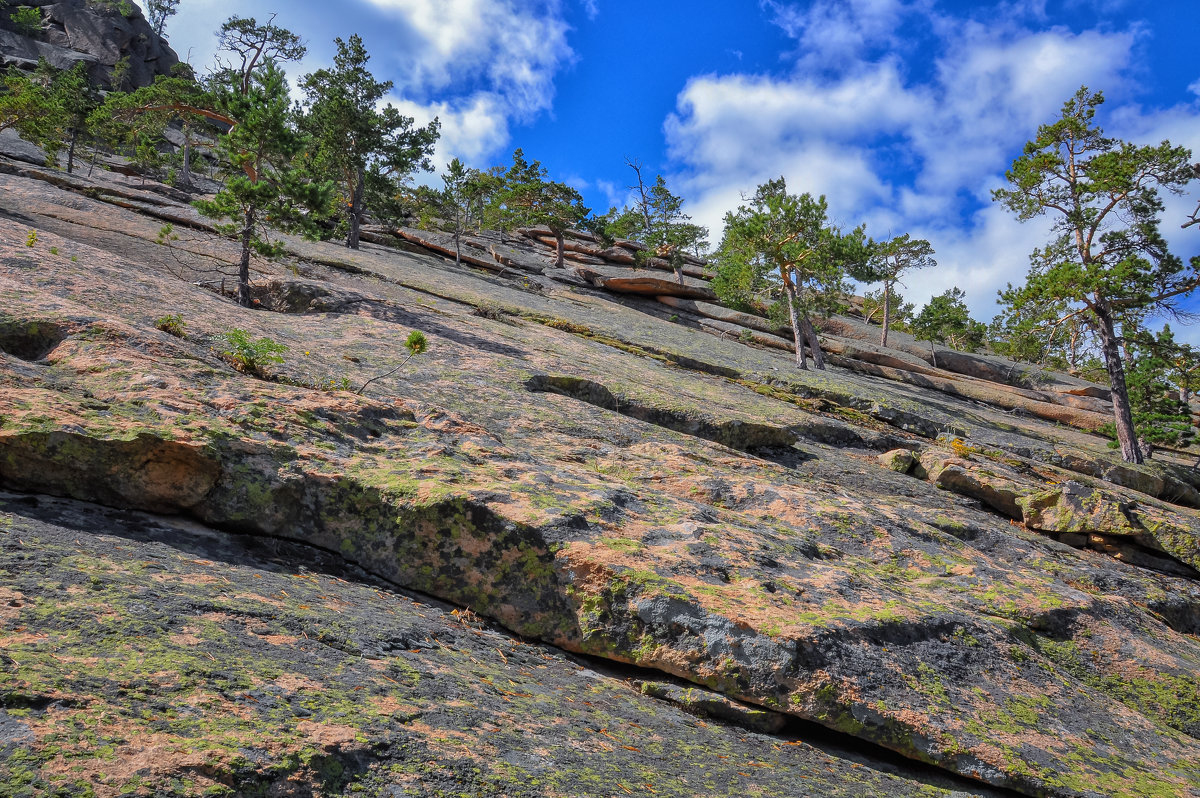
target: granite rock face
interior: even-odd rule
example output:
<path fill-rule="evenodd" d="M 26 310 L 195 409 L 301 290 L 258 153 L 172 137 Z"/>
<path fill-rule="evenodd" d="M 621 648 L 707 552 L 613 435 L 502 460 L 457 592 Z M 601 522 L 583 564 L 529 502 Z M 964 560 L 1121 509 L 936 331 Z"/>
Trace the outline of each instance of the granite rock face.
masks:
<path fill-rule="evenodd" d="M 8 9 L 0 9 L 0 66 L 34 67 L 43 58 L 57 69 L 69 69 L 79 62 L 88 63 L 88 72 L 94 83 L 107 88 L 111 87 L 114 66 L 123 61 L 127 67 L 125 90 L 149 85 L 157 75 L 167 75 L 180 60 L 164 39 L 155 34 L 136 3 L 101 0 L 30 0 L 22 4 L 38 9 L 42 17 L 40 28 L 33 30 L 19 28 L 10 18 Z"/>
<path fill-rule="evenodd" d="M 215 238 L 188 205 L 110 174 L 93 180 L 0 163 L 0 482 L 7 491 L 0 516 L 1 786 L 18 796 L 92 780 L 97 795 L 145 788 L 151 794 L 276 794 L 289 784 L 312 793 L 523 795 L 949 795 L 1200 796 L 1200 583 L 1192 461 L 1167 455 L 1143 468 L 1119 464 L 1083 414 L 1050 421 L 1061 405 L 1048 379 L 1036 390 L 940 370 L 932 376 L 854 359 L 823 372 L 796 372 L 791 354 L 702 326 L 700 306 L 613 293 L 559 269 L 506 268 L 481 239 L 478 268 L 384 233 L 360 251 L 288 239 L 285 261 L 255 263 L 256 309 L 239 308 L 200 275 L 235 261 L 237 245 Z M 251 377 L 222 358 L 231 327 L 287 345 L 284 360 Z M 413 328 L 429 337 L 429 352 L 407 363 L 402 343 Z M 167 313 L 185 322 L 182 338 L 156 328 Z M 170 250 L 155 242 L 165 220 L 180 234 Z M 534 263 L 534 243 L 505 245 Z"/>

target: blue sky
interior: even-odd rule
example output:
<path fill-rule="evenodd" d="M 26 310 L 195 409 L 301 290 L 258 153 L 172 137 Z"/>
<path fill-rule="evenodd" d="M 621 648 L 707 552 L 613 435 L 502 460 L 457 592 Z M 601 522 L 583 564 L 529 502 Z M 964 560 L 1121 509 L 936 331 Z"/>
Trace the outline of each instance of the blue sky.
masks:
<path fill-rule="evenodd" d="M 991 319 L 997 289 L 1024 276 L 1030 251 L 1046 240 L 1045 222 L 1018 223 L 988 199 L 1023 144 L 1082 83 L 1107 94 L 1100 121 L 1110 135 L 1149 144 L 1166 138 L 1200 153 L 1200 4 L 1194 0 L 1009 0 L 982 3 L 951 0 L 743 0 L 739 2 L 572 0 L 185 0 L 167 28 L 174 49 L 202 70 L 211 62 L 215 30 L 228 15 L 270 16 L 308 41 L 310 56 L 290 72 L 297 76 L 331 61 L 334 36 L 363 35 L 377 76 L 396 82 L 395 104 L 421 121 L 438 115 L 443 124 L 439 163 L 457 155 L 474 167 L 508 162 L 515 146 L 543 162 L 553 177 L 575 184 L 598 211 L 624 201 L 632 174 L 623 161 L 637 158 L 687 200 L 687 210 L 719 239 L 721 217 L 760 182 L 783 174 L 792 190 L 827 194 L 833 217 L 849 227 L 864 222 L 874 237 L 910 232 L 933 242 L 940 268 L 913 275 L 905 294 L 919 305 L 951 285 L 962 286 L 977 317 Z M 1170 197 L 1163 227 L 1178 255 L 1200 254 L 1200 229 L 1178 229 L 1200 198 L 1200 180 L 1186 197 Z M 1200 325 L 1193 325 L 1185 337 L 1200 344 Z"/>

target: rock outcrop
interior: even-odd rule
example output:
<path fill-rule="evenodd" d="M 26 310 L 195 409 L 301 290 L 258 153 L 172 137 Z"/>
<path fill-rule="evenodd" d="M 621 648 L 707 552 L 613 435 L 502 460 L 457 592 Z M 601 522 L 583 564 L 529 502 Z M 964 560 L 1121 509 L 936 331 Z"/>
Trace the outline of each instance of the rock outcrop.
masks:
<path fill-rule="evenodd" d="M 157 75 L 167 75 L 180 59 L 166 42 L 154 32 L 136 4 L 127 0 L 28 0 L 19 6 L 15 2 L 0 10 L 0 67 L 34 68 L 42 58 L 58 69 L 69 69 L 79 62 L 86 63 L 91 81 L 106 88 L 111 87 L 114 67 L 121 64 L 125 74 L 124 90 L 149 85 Z M 32 7 L 42 15 L 40 25 L 35 27 L 17 25 L 9 16 L 20 7 Z"/>
<path fill-rule="evenodd" d="M 492 250 L 541 266 L 544 243 L 480 238 L 468 250 L 489 266 L 456 265 L 419 230 L 406 242 L 383 230 L 360 251 L 285 237 L 286 259 L 255 264 L 256 309 L 235 306 L 208 277 L 238 256 L 185 202 L 106 174 L 92 181 L 30 166 L 0 168 L 0 464 L 0 736 L 0 791 L 18 795 L 79 790 L 77 778 L 100 794 L 197 792 L 527 795 L 941 795 L 1128 796 L 1200 794 L 1200 577 L 1200 519 L 1192 461 L 1169 453 L 1146 467 L 1124 466 L 1088 427 L 1089 411 L 1054 402 L 1058 394 L 1104 401 L 1069 381 L 1021 386 L 914 362 L 899 348 L 895 367 L 854 358 L 821 373 L 795 371 L 790 353 L 703 325 L 720 310 L 606 291 L 568 269 L 509 267 Z M 231 327 L 287 345 L 284 361 L 247 374 L 222 357 Z M 409 363 L 402 343 L 414 328 L 428 336 L 430 351 Z M 156 243 L 163 219 L 173 219 L 180 238 L 169 249 Z M 182 338 L 157 328 L 168 313 L 183 322 Z"/>

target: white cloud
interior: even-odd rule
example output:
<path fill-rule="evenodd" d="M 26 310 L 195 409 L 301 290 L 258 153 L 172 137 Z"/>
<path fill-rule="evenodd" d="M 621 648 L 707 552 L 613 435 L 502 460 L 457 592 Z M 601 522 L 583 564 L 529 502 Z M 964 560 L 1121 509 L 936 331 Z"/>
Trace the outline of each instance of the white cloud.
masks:
<path fill-rule="evenodd" d="M 1038 125 L 1052 118 L 1063 104 L 1084 83 L 1118 89 L 1124 82 L 1120 74 L 1129 62 L 1135 36 L 1130 33 L 1103 34 L 1091 31 L 1076 35 L 1064 30 L 1000 35 L 980 23 L 958 21 L 948 53 L 938 60 L 936 80 L 937 113 L 923 119 L 908 132 L 915 148 L 925 163 L 918 183 L 922 191 L 948 193 L 980 186 L 982 177 L 1007 168 L 1005 160 L 1036 132 Z"/>
<path fill-rule="evenodd" d="M 589 19 L 592 20 L 596 19 L 599 14 L 598 0 L 582 0 L 585 12 Z"/>
<path fill-rule="evenodd" d="M 322 13 L 300 4 L 281 13 L 275 23 L 292 29 L 310 44 L 310 54 L 301 64 L 287 66 L 294 88 L 299 76 L 331 64 L 334 38 L 360 30 L 372 55 L 370 68 L 377 78 L 395 81 L 393 103 L 422 123 L 438 115 L 443 127 L 436 157 L 440 166 L 446 156 L 475 160 L 487 158 L 508 145 L 511 121 L 528 121 L 553 106 L 556 74 L 575 57 L 567 40 L 568 27 L 563 17 L 562 0 L 366 0 L 366 4 L 343 4 L 344 15 L 330 22 L 328 8 Z M 265 0 L 187 0 L 168 24 L 172 45 L 202 71 L 212 60 L 215 43 L 213 32 L 232 13 L 265 21 L 277 6 Z"/>
<path fill-rule="evenodd" d="M 869 47 L 897 41 L 901 18 L 918 4 L 906 3 L 901 0 L 821 0 L 802 6 L 770 0 L 763 4 L 774 12 L 774 22 L 798 43 L 802 63 L 810 66 L 839 63 L 848 58 L 856 58 Z"/>
<path fill-rule="evenodd" d="M 558 0 L 367 0 L 394 17 L 399 26 L 397 49 L 387 56 L 394 63 L 397 88 L 403 94 L 442 92 L 464 85 L 483 85 L 485 90 L 504 98 L 517 116 L 527 117 L 550 107 L 554 94 L 553 79 L 558 68 L 573 57 L 566 36 L 568 29 Z"/>
<path fill-rule="evenodd" d="M 1022 21 L 1045 13 L 1041 3 L 1015 3 L 985 23 L 928 13 L 921 18 L 935 36 L 920 57 L 934 69 L 918 83 L 907 73 L 895 32 L 909 22 L 917 5 L 896 0 L 819 0 L 806 8 L 770 2 L 777 23 L 800 43 L 794 72 L 781 75 L 695 76 L 678 95 L 676 111 L 664 123 L 670 154 L 681 169 L 674 179 L 690 202 L 688 209 L 719 241 L 722 216 L 764 180 L 784 174 L 791 190 L 827 194 L 832 218 L 848 227 L 866 221 L 869 234 L 879 237 L 907 232 L 932 241 L 940 267 L 913 277 L 907 295 L 919 305 L 954 284 L 965 289 L 974 314 L 987 321 L 994 314 L 996 290 L 1025 277 L 1030 252 L 1046 240 L 1049 225 L 1043 218 L 1023 225 L 989 199 L 1020 148 L 1082 84 L 1127 97 L 1135 88 L 1127 78 L 1141 34 L 1137 29 L 1074 32 L 1063 28 L 1031 29 Z M 1197 108 L 1185 107 L 1149 120 L 1138 108 L 1129 112 L 1158 132 L 1175 131 L 1183 144 L 1200 136 Z M 840 65 L 836 73 L 813 67 L 813 53 Z"/>
<path fill-rule="evenodd" d="M 389 99 L 403 114 L 413 117 L 417 125 L 424 125 L 436 117 L 441 125 L 441 135 L 435 147 L 433 161 L 436 168 L 440 170 L 451 160 L 456 157 L 468 163 L 475 163 L 506 145 L 509 135 L 506 106 L 503 99 L 491 94 L 480 92 L 456 102 L 442 102 L 423 104 L 395 97 Z"/>

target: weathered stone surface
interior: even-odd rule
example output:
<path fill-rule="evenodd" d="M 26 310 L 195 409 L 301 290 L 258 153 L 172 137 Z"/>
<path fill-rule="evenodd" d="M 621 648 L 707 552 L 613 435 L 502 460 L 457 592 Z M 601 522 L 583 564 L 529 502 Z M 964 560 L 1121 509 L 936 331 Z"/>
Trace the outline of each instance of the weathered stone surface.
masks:
<path fill-rule="evenodd" d="M 694 687 L 684 687 L 670 682 L 643 682 L 640 689 L 643 694 L 669 702 L 691 713 L 730 723 L 752 731 L 770 734 L 777 734 L 787 727 L 787 716 L 781 713 L 767 711 L 733 701 L 718 693 Z"/>
<path fill-rule="evenodd" d="M 90 77 L 99 84 L 109 86 L 113 67 L 120 59 L 127 59 L 127 80 L 132 88 L 149 85 L 157 75 L 168 75 L 179 59 L 166 42 L 154 33 L 137 5 L 130 3 L 124 5 L 94 0 L 59 0 L 55 2 L 31 2 L 27 4 L 38 8 L 42 15 L 42 29 L 32 36 L 21 35 L 10 21 L 7 13 L 0 14 L 0 66 L 15 65 L 25 68 L 35 67 L 40 57 L 60 69 L 68 69 L 78 62 L 88 63 Z"/>
<path fill-rule="evenodd" d="M 674 324 L 654 301 L 452 267 L 442 257 L 369 245 L 358 251 L 285 237 L 287 261 L 255 264 L 255 284 L 296 280 L 371 298 L 326 315 L 242 309 L 192 282 L 191 273 L 233 263 L 238 246 L 187 226 L 171 252 L 156 243 L 160 214 L 196 220 L 189 206 L 102 180 L 87 184 L 0 172 L 0 202 L 22 214 L 0 216 L 0 457 L 5 485 L 40 503 L 48 491 L 100 501 L 123 524 L 145 527 L 127 514 L 148 493 L 121 487 L 134 477 L 156 486 L 155 510 L 179 512 L 192 539 L 233 540 L 211 529 L 245 534 L 276 550 L 271 567 L 206 569 L 185 533 L 171 539 L 182 559 L 114 548 L 77 524 L 50 535 L 6 505 L 15 537 L 0 529 L 1 570 L 22 580 L 0 604 L 0 632 L 39 736 L 21 770 L 49 783 L 64 729 L 119 716 L 124 740 L 95 771 L 131 767 L 156 742 L 183 748 L 145 786 L 165 792 L 197 753 L 187 745 L 233 717 L 248 724 L 210 742 L 216 774 L 272 789 L 281 773 L 313 792 L 337 793 L 345 785 L 287 769 L 293 758 L 329 756 L 364 780 L 366 794 L 382 794 L 398 746 L 406 761 L 447 763 L 408 772 L 403 782 L 419 793 L 611 795 L 617 783 L 675 795 L 792 794 L 813 770 L 783 770 L 791 747 L 729 750 L 693 718 L 675 713 L 644 736 L 612 718 L 634 718 L 652 705 L 550 675 L 557 650 L 504 643 L 467 625 L 433 649 L 434 629 L 400 611 L 377 584 L 310 583 L 287 565 L 295 543 L 458 605 L 455 618 L 419 609 L 439 628 L 484 615 L 534 641 L 670 674 L 735 700 L 842 732 L 935 766 L 1028 795 L 1187 795 L 1198 791 L 1200 583 L 1182 565 L 1196 552 L 1197 511 L 1100 480 L 1111 455 L 1099 437 L 978 399 L 842 369 L 798 373 L 790 355 Z M 1080 551 L 1003 515 L 1005 490 L 1031 496 L 1073 479 L 1128 506 L 1138 536 L 1098 536 Z M 802 787 L 817 795 L 929 794 L 954 790 L 905 776 L 878 780 L 884 758 L 867 752 L 861 774 L 831 762 L 833 777 Z M 214 351 L 223 331 L 236 326 L 291 347 L 262 381 L 234 370 Z M 263 636 L 290 635 L 282 656 L 321 687 L 321 700 L 274 693 Z M 216 464 L 216 478 L 183 492 L 157 477 L 162 452 L 188 451 Z M 151 726 L 132 684 L 177 685 L 189 711 Z M 164 560 L 172 577 L 168 616 L 140 623 L 138 590 L 158 590 L 150 560 Z M 361 713 L 360 694 L 412 704 L 426 715 L 400 724 Z M 879 466 L 879 452 L 919 446 L 928 483 Z M 338 377 L 354 386 L 404 365 L 361 395 L 312 388 Z M 427 333 L 430 352 L 406 365 L 402 342 L 413 328 Z M 186 320 L 187 339 L 175 339 L 152 326 L 166 312 Z M 1153 467 L 1185 483 L 1189 461 L 1166 455 Z M 254 766 L 229 764 L 250 739 L 281 741 L 255 750 Z M 1059 451 L 1096 464 L 1094 476 L 1067 471 Z M 676 783 L 687 777 L 709 759 L 720 778 Z M 112 607 L 83 605 L 94 583 Z M 355 749 L 359 735 L 394 745 Z M 558 390 L 529 390 L 537 374 Z M 104 636 L 71 637 L 81 627 Z"/>
<path fill-rule="evenodd" d="M 657 300 L 671 307 L 713 319 L 731 323 L 743 327 L 778 336 L 780 332 L 779 328 L 768 320 L 758 316 L 733 310 L 714 303 L 690 300 L 669 296 L 662 296 Z"/>
<path fill-rule="evenodd" d="M 878 456 L 878 460 L 887 468 L 898 473 L 908 473 L 918 461 L 915 455 L 910 451 L 906 449 L 896 449 Z"/>
<path fill-rule="evenodd" d="M 147 793 L 159 795 L 396 795 L 397 784 L 410 795 L 601 796 L 639 790 L 675 798 L 722 797 L 742 789 L 787 796 L 800 783 L 824 796 L 999 796 L 984 787 L 892 763 L 872 769 L 869 752 L 791 733 L 773 736 L 696 718 L 667 701 L 642 695 L 616 674 L 498 631 L 467 614 L 393 588 L 317 549 L 220 533 L 194 523 L 70 502 L 0 494 L 0 634 L 3 707 L 0 711 L 0 786 L 6 795 Z M 772 715 L 747 708 L 739 716 L 749 722 Z M 719 713 L 719 698 L 700 703 Z M 70 762 L 69 782 L 59 778 L 65 762 Z"/>
<path fill-rule="evenodd" d="M 1096 534 L 1111 536 L 1138 536 L 1139 530 L 1132 524 L 1128 507 L 1099 491 L 1073 481 L 1058 486 L 1051 490 L 1023 497 L 1018 502 L 1025 523 L 1033 529 L 1057 533 Z"/>

